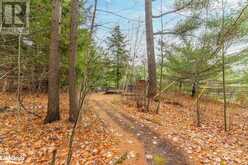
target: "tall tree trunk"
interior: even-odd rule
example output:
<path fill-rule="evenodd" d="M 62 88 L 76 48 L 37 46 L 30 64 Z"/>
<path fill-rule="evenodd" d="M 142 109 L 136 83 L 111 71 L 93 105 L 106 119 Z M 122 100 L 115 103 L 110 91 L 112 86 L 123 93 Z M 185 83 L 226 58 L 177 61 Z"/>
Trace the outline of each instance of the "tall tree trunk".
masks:
<path fill-rule="evenodd" d="M 79 20 L 78 18 L 79 16 L 79 1 L 77 0 L 72 0 L 71 3 L 71 14 L 70 33 L 70 44 L 69 63 L 69 104 L 70 108 L 69 113 L 69 121 L 74 122 L 75 122 L 78 116 L 79 108 L 78 102 L 79 104 L 79 102 L 77 94 L 76 79 L 77 81 L 76 74 L 76 68 L 77 48 L 77 36 Z"/>
<path fill-rule="evenodd" d="M 61 4 L 60 0 L 52 0 L 52 8 L 53 6 L 52 13 L 52 23 L 51 34 L 50 45 L 49 62 L 48 81 L 49 81 L 48 86 L 48 108 L 47 115 L 44 122 L 46 123 L 50 123 L 52 122 L 60 119 L 59 106 L 59 32 L 60 20 L 61 8 Z"/>
<path fill-rule="evenodd" d="M 152 0 L 145 0 L 145 10 L 146 28 L 146 33 L 147 51 L 148 70 L 148 78 L 149 82 L 148 93 L 148 97 L 150 98 L 155 96 L 157 91 L 157 87 L 156 72 L 156 64 L 155 59 L 154 42 L 153 29 L 152 14 Z"/>
<path fill-rule="evenodd" d="M 164 57 L 164 50 L 163 52 L 164 46 L 164 39 L 162 34 L 160 37 L 160 43 L 161 41 L 160 45 L 161 61 L 160 68 L 159 87 L 159 91 L 161 94 L 162 89 L 163 77 L 163 73 Z M 160 3 L 160 14 L 164 13 L 163 12 L 163 0 L 161 0 Z M 159 114 L 160 104 L 161 103 L 160 99 L 159 99 L 156 111 L 156 114 Z M 160 18 L 161 24 L 161 28 L 163 31 L 164 27 L 163 22 L 163 17 Z"/>

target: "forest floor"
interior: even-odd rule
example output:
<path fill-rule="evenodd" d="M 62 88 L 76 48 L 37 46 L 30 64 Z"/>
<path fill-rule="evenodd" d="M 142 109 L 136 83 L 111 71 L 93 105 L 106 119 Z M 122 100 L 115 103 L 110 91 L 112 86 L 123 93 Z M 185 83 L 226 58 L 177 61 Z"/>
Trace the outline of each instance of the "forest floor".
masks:
<path fill-rule="evenodd" d="M 137 148 L 130 148 L 126 146 L 126 151 L 127 149 L 129 153 L 132 149 L 137 155 L 142 155 L 143 160 L 144 160 L 149 164 L 153 165 L 155 162 L 155 165 L 165 164 L 178 165 L 184 165 L 188 164 L 188 163 L 183 154 L 178 150 L 176 148 L 173 144 L 166 140 L 160 138 L 156 132 L 151 130 L 148 126 L 144 125 L 143 122 L 139 122 L 136 120 L 121 112 L 119 107 L 114 106 L 111 102 L 106 95 L 100 96 L 102 95 L 93 95 L 91 100 L 94 100 L 94 105 L 97 106 L 100 113 L 106 115 L 101 115 L 103 120 L 107 122 L 112 121 L 123 129 L 122 134 L 130 134 L 134 137 L 135 141 L 139 141 L 144 147 L 143 153 L 137 152 Z M 141 162 L 135 161 L 129 165 L 142 165 L 147 163 Z M 127 138 L 121 139 L 124 141 L 128 140 L 130 142 L 131 139 Z M 108 115 L 108 118 L 102 117 Z M 145 153 L 145 157 L 143 156 Z M 114 97 L 109 97 L 112 98 Z"/>
<path fill-rule="evenodd" d="M 73 164 L 95 165 L 102 165 L 119 163 L 126 165 L 132 165 L 161 164 L 186 164 L 199 165 L 203 164 L 216 165 L 224 164 L 239 165 L 247 165 L 248 159 L 248 125 L 245 125 L 247 120 L 248 112 L 235 105 L 229 105 L 230 130 L 227 132 L 223 131 L 222 105 L 220 102 L 203 99 L 200 105 L 201 111 L 201 127 L 196 127 L 195 120 L 194 100 L 190 97 L 179 94 L 169 94 L 164 97 L 159 114 L 139 112 L 132 97 L 124 97 L 120 95 L 106 95 L 100 93 L 96 94 L 91 94 L 87 100 L 87 111 L 83 116 L 77 130 L 73 147 Z M 17 113 L 15 94 L 9 93 L 0 93 L 0 164 L 49 164 L 52 159 L 52 152 L 57 149 L 56 164 L 65 164 L 68 148 L 68 141 L 72 125 L 67 121 L 68 117 L 68 97 L 65 93 L 61 95 L 61 120 L 51 124 L 44 125 L 43 121 L 46 114 L 47 96 L 44 94 L 25 94 L 23 101 L 26 110 Z"/>
<path fill-rule="evenodd" d="M 247 122 L 248 118 L 248 111 L 240 106 L 233 104 L 228 105 L 228 118 L 230 130 L 225 133 L 223 126 L 223 104 L 219 102 L 204 98 L 203 98 L 200 103 L 201 127 L 196 127 L 195 99 L 189 96 L 174 93 L 170 93 L 163 97 L 159 114 L 138 112 L 132 97 L 110 96 L 104 96 L 105 102 L 109 101 L 115 109 L 135 120 L 139 123 L 143 123 L 147 127 L 158 135 L 158 138 L 171 142 L 175 146 L 177 150 L 184 154 L 190 164 L 199 165 L 203 164 L 206 165 L 248 165 L 248 126 Z M 154 111 L 157 106 L 157 104 L 151 106 Z"/>
<path fill-rule="evenodd" d="M 47 105 L 47 94 L 24 94 L 23 103 L 25 110 L 17 111 L 16 100 L 15 94 L 11 93 L 0 93 L 0 120 L 1 124 L 0 131 L 0 165 L 16 164 L 35 165 L 39 164 L 44 165 L 51 163 L 54 149 L 57 149 L 56 160 L 56 165 L 64 165 L 67 157 L 69 138 L 73 125 L 68 122 L 68 97 L 65 93 L 60 96 L 61 103 L 60 108 L 61 119 L 60 121 L 45 125 L 43 123 L 46 113 Z M 80 123 L 78 125 L 73 147 L 73 152 L 72 165 L 105 165 L 125 161 L 131 165 L 133 161 L 141 162 L 142 165 L 145 160 L 142 154 L 144 153 L 143 148 L 141 143 L 134 139 L 130 135 L 122 133 L 113 132 L 114 129 L 118 129 L 119 127 L 113 124 L 107 123 L 101 120 L 90 103 L 86 105 L 88 110 L 83 116 Z M 141 155 L 136 156 L 134 151 L 127 152 L 127 148 L 131 149 L 133 148 Z M 123 141 L 124 136 L 129 141 Z M 130 159 L 129 162 L 125 160 Z"/>

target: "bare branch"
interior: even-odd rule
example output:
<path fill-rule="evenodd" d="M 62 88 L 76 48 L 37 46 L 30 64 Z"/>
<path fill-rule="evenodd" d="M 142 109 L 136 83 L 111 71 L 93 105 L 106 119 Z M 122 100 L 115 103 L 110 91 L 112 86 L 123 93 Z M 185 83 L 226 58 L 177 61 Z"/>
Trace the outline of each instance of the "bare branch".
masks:
<path fill-rule="evenodd" d="M 193 0 L 190 1 L 190 2 L 183 6 L 174 10 L 166 12 L 156 16 L 153 16 L 153 18 L 159 18 L 169 14 L 172 14 L 180 11 L 183 10 L 189 6 L 193 3 Z"/>
<path fill-rule="evenodd" d="M 173 31 L 158 31 L 160 32 L 155 32 L 154 35 L 177 35 L 179 34 Z"/>

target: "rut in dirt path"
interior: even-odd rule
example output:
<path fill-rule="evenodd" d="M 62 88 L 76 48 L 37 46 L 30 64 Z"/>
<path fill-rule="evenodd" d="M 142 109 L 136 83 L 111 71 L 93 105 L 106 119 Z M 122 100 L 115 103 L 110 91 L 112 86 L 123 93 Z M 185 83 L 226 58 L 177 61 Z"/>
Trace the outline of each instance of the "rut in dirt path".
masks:
<path fill-rule="evenodd" d="M 144 145 L 145 149 L 145 153 L 148 157 L 147 162 L 152 165 L 154 165 L 154 161 L 153 160 L 154 157 L 161 158 L 166 160 L 166 165 L 187 165 L 189 164 L 183 153 L 179 150 L 177 150 L 175 146 L 170 142 L 165 139 L 161 139 L 157 133 L 153 131 L 148 127 L 141 123 L 117 110 L 115 107 L 110 104 L 100 101 L 102 102 L 96 102 L 94 103 L 107 113 L 112 119 L 115 122 L 122 128 L 126 131 L 130 133 L 135 135 L 139 141 L 141 141 Z M 153 158 L 149 158 L 150 156 L 151 154 Z"/>

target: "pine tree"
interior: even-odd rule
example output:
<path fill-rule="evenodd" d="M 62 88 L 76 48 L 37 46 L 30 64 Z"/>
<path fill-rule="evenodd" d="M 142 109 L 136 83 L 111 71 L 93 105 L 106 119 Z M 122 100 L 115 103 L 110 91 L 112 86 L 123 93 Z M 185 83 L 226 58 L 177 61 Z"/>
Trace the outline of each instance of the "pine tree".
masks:
<path fill-rule="evenodd" d="M 147 49 L 148 68 L 148 77 L 149 81 L 148 90 L 148 97 L 150 98 L 156 95 L 157 89 L 156 69 L 155 51 L 154 48 L 154 39 L 152 15 L 152 0 L 145 0 L 145 9 L 146 35 L 146 39 L 147 45 L 146 43 Z"/>
<path fill-rule="evenodd" d="M 49 80 L 48 89 L 48 108 L 47 115 L 45 121 L 45 123 L 50 123 L 52 122 L 60 119 L 59 108 L 59 29 L 60 19 L 61 5 L 61 1 L 59 0 L 53 0 L 52 3 L 53 8 L 52 13 L 52 24 L 51 39 L 50 50 L 49 59 L 49 63 L 48 82 Z"/>
<path fill-rule="evenodd" d="M 77 0 L 72 0 L 71 3 L 71 17 L 70 41 L 70 45 L 69 64 L 69 97 L 70 95 L 69 102 L 70 106 L 69 115 L 69 121 L 74 122 L 75 122 L 78 116 L 79 110 L 78 104 L 79 102 L 77 94 L 76 82 L 77 78 L 76 73 L 76 63 L 78 46 L 77 41 L 78 30 L 79 18 L 78 20 L 79 12 L 79 1 Z"/>
<path fill-rule="evenodd" d="M 108 46 L 108 48 L 111 54 L 110 53 L 110 58 L 112 62 L 112 67 L 111 65 L 110 73 L 114 79 L 116 88 L 119 89 L 120 85 L 120 81 L 121 81 L 125 73 L 125 70 L 128 63 L 128 52 L 126 49 L 126 39 L 123 33 L 121 32 L 120 27 L 121 26 L 115 26 L 112 31 L 112 32 L 111 36 L 107 38 Z"/>
<path fill-rule="evenodd" d="M 203 47 L 194 47 L 193 48 L 192 43 L 184 43 L 186 44 L 182 47 L 175 47 L 174 51 L 169 55 L 167 57 L 166 66 L 167 70 L 168 78 L 171 79 L 175 80 L 179 82 L 186 81 L 191 83 L 192 85 L 192 95 L 193 97 L 196 93 L 196 87 L 197 85 L 200 81 L 215 77 L 221 70 L 220 65 L 221 67 L 221 62 L 217 56 L 213 56 L 211 50 Z"/>

